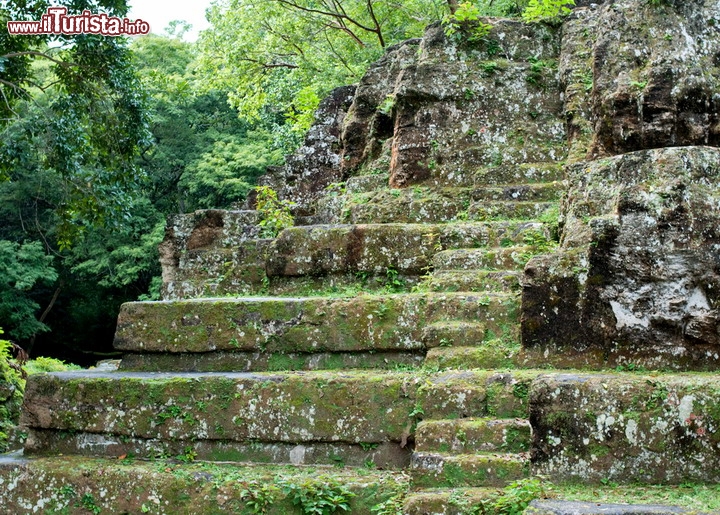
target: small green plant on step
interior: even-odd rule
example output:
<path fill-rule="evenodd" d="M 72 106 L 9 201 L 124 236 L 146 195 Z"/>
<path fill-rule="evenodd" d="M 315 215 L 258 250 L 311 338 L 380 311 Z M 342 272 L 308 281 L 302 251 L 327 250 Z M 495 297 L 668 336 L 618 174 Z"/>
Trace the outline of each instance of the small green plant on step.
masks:
<path fill-rule="evenodd" d="M 457 7 L 454 13 L 444 16 L 442 22 L 446 36 L 456 42 L 460 42 L 464 39 L 470 42 L 480 42 L 487 36 L 492 28 L 491 25 L 481 22 L 479 19 L 481 15 L 480 10 L 476 5 L 471 2 L 462 2 Z"/>
<path fill-rule="evenodd" d="M 277 482 L 283 492 L 301 511 L 305 515 L 315 514 L 320 515 L 329 515 L 341 511 L 350 512 L 350 499 L 355 496 L 346 486 L 330 476 L 324 476 L 316 478 L 309 478 L 297 484 L 288 479 L 280 478 Z"/>
<path fill-rule="evenodd" d="M 279 200 L 276 191 L 268 186 L 256 186 L 257 198 L 257 205 L 256 209 L 260 216 L 260 236 L 264 238 L 275 238 L 283 229 L 294 226 L 294 219 L 290 209 L 296 204 L 287 200 Z"/>
<path fill-rule="evenodd" d="M 240 499 L 244 502 L 246 507 L 254 514 L 263 514 L 267 513 L 271 506 L 277 499 L 280 493 L 280 488 L 272 483 L 262 483 L 256 480 L 252 480 L 245 483 L 240 493 Z"/>
<path fill-rule="evenodd" d="M 533 500 L 548 497 L 551 487 L 543 478 L 539 477 L 523 479 L 510 483 L 502 492 L 498 497 L 493 497 L 481 500 L 479 505 L 474 508 L 473 515 L 522 515 L 526 509 Z"/>

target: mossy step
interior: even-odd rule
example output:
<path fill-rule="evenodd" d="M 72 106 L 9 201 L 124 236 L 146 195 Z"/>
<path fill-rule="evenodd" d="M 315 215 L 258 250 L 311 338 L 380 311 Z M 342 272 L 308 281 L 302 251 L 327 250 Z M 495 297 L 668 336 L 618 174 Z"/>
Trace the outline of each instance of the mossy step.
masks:
<path fill-rule="evenodd" d="M 295 443 L 254 441 L 244 442 L 230 440 L 143 438 L 105 433 L 28 429 L 24 452 L 32 457 L 66 455 L 100 457 L 132 456 L 139 459 L 155 459 L 163 457 L 185 460 L 187 456 L 202 461 L 231 463 L 314 465 L 327 465 L 365 467 L 376 467 L 386 470 L 400 470 L 408 467 L 411 459 L 411 447 L 402 447 L 398 442 L 363 442 L 359 444 L 344 443 L 312 442 Z"/>
<path fill-rule="evenodd" d="M 0 505 L 6 514 L 45 513 L 175 513 L 179 515 L 238 513 L 253 513 L 260 507 L 264 513 L 279 515 L 304 513 L 296 501 L 301 496 L 309 502 L 328 503 L 347 501 L 347 508 L 352 514 L 371 515 L 375 507 L 395 496 L 398 490 L 406 488 L 410 478 L 404 473 L 364 469 L 276 466 L 238 466 L 226 464 L 184 463 L 173 461 L 140 462 L 129 458 L 118 460 L 96 459 L 65 456 L 56 458 L 26 459 L 0 459 Z"/>
<path fill-rule="evenodd" d="M 479 506 L 483 500 L 498 498 L 499 494 L 498 488 L 440 488 L 424 489 L 410 493 L 405 499 L 403 507 L 403 515 L 467 515 L 475 507 Z"/>
<path fill-rule="evenodd" d="M 530 385 L 535 378 L 546 372 L 535 370 L 517 370 L 510 372 L 500 372 L 484 370 L 451 370 L 435 374 L 426 379 L 418 391 L 418 405 L 422 410 L 422 420 L 453 419 L 488 417 L 503 418 L 528 418 L 529 414 L 528 400 Z"/>
<path fill-rule="evenodd" d="M 473 487 L 493 486 L 502 487 L 512 481 L 521 479 L 529 476 L 530 465 L 529 456 L 523 453 L 485 453 L 463 454 L 448 454 L 429 452 L 414 452 L 412 458 L 411 467 L 412 485 L 417 488 L 460 487 L 466 486 Z"/>
<path fill-rule="evenodd" d="M 482 167 L 475 170 L 454 174 L 450 177 L 432 179 L 426 184 L 438 186 L 486 186 L 516 184 L 537 183 L 562 181 L 566 178 L 562 162 L 549 161 L 517 164 L 502 164 Z"/>
<path fill-rule="evenodd" d="M 471 204 L 467 212 L 467 220 L 494 220 L 511 219 L 534 220 L 539 219 L 545 212 L 557 208 L 557 203 L 553 202 L 511 201 L 484 201 Z"/>
<path fill-rule="evenodd" d="M 498 333 L 503 325 L 516 320 L 516 297 L 507 294 L 441 293 L 416 293 L 387 295 L 362 295 L 350 298 L 310 297 L 298 298 L 268 298 L 262 297 L 197 299 L 193 300 L 125 303 L 120 309 L 114 347 L 121 351 L 184 353 L 220 351 L 234 352 L 309 353 L 371 351 L 415 351 L 424 349 L 421 328 L 434 322 L 450 319 L 484 321 L 488 329 Z"/>
<path fill-rule="evenodd" d="M 379 174 L 374 174 L 354 176 L 347 179 L 345 183 L 345 192 L 348 194 L 354 194 L 370 192 L 388 187 L 389 181 L 389 173 L 383 173 Z"/>
<path fill-rule="evenodd" d="M 455 270 L 436 270 L 420 284 L 431 291 L 448 292 L 461 291 L 465 292 L 516 291 L 520 288 L 520 278 L 523 272 L 512 270 L 475 270 L 470 269 L 461 271 Z"/>
<path fill-rule="evenodd" d="M 426 367 L 439 370 L 454 369 L 499 369 L 516 367 L 516 356 L 520 349 L 519 340 L 510 340 L 491 338 L 473 346 L 438 347 L 428 350 L 424 363 Z"/>
<path fill-rule="evenodd" d="M 325 370 L 370 369 L 395 369 L 399 367 L 410 367 L 422 365 L 426 352 L 419 350 L 406 352 L 347 352 L 331 353 L 327 352 L 309 353 L 236 352 L 219 351 L 199 353 L 128 353 L 123 356 L 119 370 L 153 372 L 246 372 L 269 371 Z"/>
<path fill-rule="evenodd" d="M 527 419 L 506 419 L 480 418 L 478 419 L 441 420 L 430 420 L 421 422 L 416 429 L 415 440 L 415 451 L 420 452 L 434 452 L 464 454 L 468 454 L 479 451 L 484 452 L 529 452 L 532 441 L 531 427 Z"/>
<path fill-rule="evenodd" d="M 417 187 L 402 189 L 385 189 L 368 193 L 349 195 L 339 202 L 331 197 L 325 203 L 333 203 L 341 212 L 340 217 L 343 221 L 356 224 L 367 223 L 436 223 L 470 219 L 535 219 L 548 208 L 554 206 L 554 202 L 561 195 L 560 182 L 549 183 L 465 188 L 450 187 L 440 188 Z"/>
<path fill-rule="evenodd" d="M 453 249 L 502 245 L 522 242 L 529 238 L 535 240 L 549 237 L 548 229 L 541 223 L 516 222 L 470 222 L 447 224 L 397 224 L 322 225 L 289 228 L 283 231 L 268 249 L 266 267 L 268 276 L 318 276 L 361 272 L 383 275 L 390 269 L 405 274 L 424 275 L 434 255 L 441 249 Z"/>
<path fill-rule="evenodd" d="M 27 381 L 24 410 L 20 422 L 30 429 L 105 434 L 120 438 L 132 438 L 187 441 L 240 442 L 379 444 L 385 442 L 404 442 L 409 434 L 416 403 L 416 385 L 420 378 L 408 373 L 346 371 L 341 372 L 230 373 L 177 374 L 87 371 L 32 375 Z"/>
<path fill-rule="evenodd" d="M 265 257 L 271 239 L 252 239 L 226 247 L 213 247 L 190 250 L 180 253 L 178 264 L 172 268 L 172 274 L 165 278 L 163 285 L 163 298 L 187 297 L 203 295 L 208 296 L 219 295 L 225 292 L 258 291 L 266 284 Z"/>
<path fill-rule="evenodd" d="M 456 249 L 439 252 L 433 258 L 432 263 L 434 270 L 472 270 L 477 269 L 512 270 L 521 270 L 535 252 L 535 247 L 525 245 L 523 246 L 497 247 L 482 249 Z"/>
<path fill-rule="evenodd" d="M 439 321 L 425 326 L 422 330 L 422 340 L 426 348 L 431 349 L 431 348 L 458 345 L 478 344 L 483 341 L 486 331 L 486 326 L 484 323 L 469 321 Z"/>

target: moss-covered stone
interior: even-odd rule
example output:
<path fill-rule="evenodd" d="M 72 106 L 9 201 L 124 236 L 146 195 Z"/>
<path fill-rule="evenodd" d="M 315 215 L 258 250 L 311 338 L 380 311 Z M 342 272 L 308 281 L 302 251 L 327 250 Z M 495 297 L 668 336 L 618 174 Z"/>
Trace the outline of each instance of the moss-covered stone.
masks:
<path fill-rule="evenodd" d="M 529 476 L 529 459 L 520 454 L 482 453 L 459 455 L 450 455 L 435 453 L 427 453 L 415 452 L 413 456 L 411 470 L 413 486 L 427 488 L 450 487 L 459 487 L 504 486 L 512 481 Z"/>
<path fill-rule="evenodd" d="M 720 468 L 720 390 L 715 375 L 653 375 L 600 373 L 596 374 L 558 374 L 539 377 L 530 388 L 530 409 L 534 435 L 533 456 L 534 471 L 560 479 L 574 479 L 585 482 L 615 481 L 620 482 L 636 481 L 677 484 L 686 481 L 717 482 Z"/>
<path fill-rule="evenodd" d="M 136 438 L 128 435 L 30 429 L 25 446 L 26 454 L 36 456 L 50 456 L 67 455 L 108 457 L 131 456 L 140 459 L 174 459 L 182 461 L 195 460 L 207 461 L 264 464 L 325 465 L 364 467 L 375 467 L 385 470 L 406 468 L 410 461 L 411 449 L 396 442 L 363 442 L 359 444 L 315 442 L 293 443 L 253 441 L 241 442 L 230 440 Z"/>
<path fill-rule="evenodd" d="M 474 371 L 446 371 L 433 376 L 418 389 L 418 402 L 423 411 L 422 418 L 427 420 L 438 419 L 458 419 L 471 417 L 528 418 L 528 387 L 532 380 L 542 372 L 532 370 L 512 371 L 514 372 Z"/>
<path fill-rule="evenodd" d="M 409 367 L 422 365 L 425 355 L 424 351 L 410 352 L 297 353 L 247 352 L 234 352 L 217 351 L 204 353 L 133 353 L 124 355 L 120 365 L 120 370 L 151 372 L 244 372 L 267 371 L 318 370 L 363 369 L 394 369 L 402 366 Z"/>
<path fill-rule="evenodd" d="M 22 423 L 30 428 L 75 431 L 164 440 L 224 440 L 246 442 L 253 440 L 293 443 L 312 442 L 378 443 L 405 440 L 411 420 L 410 414 L 414 407 L 417 378 L 403 373 L 358 372 L 336 373 L 331 372 L 232 374 L 185 374 L 99 373 L 43 374 L 31 376 L 28 382 Z"/>
<path fill-rule="evenodd" d="M 427 421 L 419 423 L 415 433 L 416 452 L 435 452 L 465 454 L 476 452 L 530 452 L 531 440 L 531 428 L 529 422 L 523 419 L 513 419 L 472 418 L 451 420 Z"/>
<path fill-rule="evenodd" d="M 206 299 L 189 301 L 129 303 L 122 306 L 118 321 L 115 343 L 116 349 L 137 352 L 167 352 L 176 353 L 226 351 L 293 353 L 422 350 L 422 326 L 445 319 L 486 321 L 486 327 L 498 333 L 501 324 L 511 321 L 516 309 L 511 297 L 501 294 L 443 293 L 414 294 L 373 296 L 361 295 L 354 298 L 272 298 Z"/>
<path fill-rule="evenodd" d="M 332 503 L 345 498 L 352 513 L 371 515 L 371 509 L 397 495 L 399 489 L 407 488 L 408 477 L 402 473 L 382 472 L 365 469 L 343 469 L 217 465 L 168 462 L 145 463 L 131 460 L 100 460 L 65 456 L 60 458 L 0 461 L 0 503 L 6 513 L 66 513 L 76 515 L 91 513 L 175 513 L 188 515 L 201 513 L 207 515 L 256 513 L 259 506 L 266 513 L 279 515 L 307 513 L 313 503 Z M 295 502 L 302 494 L 310 504 L 304 509 Z"/>

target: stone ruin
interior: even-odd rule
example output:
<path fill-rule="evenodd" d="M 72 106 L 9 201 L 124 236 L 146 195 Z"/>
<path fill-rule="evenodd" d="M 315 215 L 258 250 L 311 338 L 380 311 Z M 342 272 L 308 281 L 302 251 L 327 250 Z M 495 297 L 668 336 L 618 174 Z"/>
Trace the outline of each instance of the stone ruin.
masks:
<path fill-rule="evenodd" d="M 188 513 L 236 513 L 248 508 L 247 482 L 221 483 L 216 469 L 180 477 L 172 470 L 110 466 L 106 458 L 176 456 L 235 465 L 223 473 L 268 463 L 307 466 L 345 465 L 333 473 L 353 490 L 352 513 L 368 513 L 397 496 L 406 514 L 459 513 L 458 495 L 471 504 L 490 490 L 537 473 L 556 481 L 678 484 L 720 481 L 720 186 L 720 4 L 714 0 L 616 1 L 578 6 L 560 27 L 491 18 L 492 32 L 480 43 L 448 40 L 440 26 L 430 26 L 423 37 L 392 46 L 356 86 L 339 88 L 322 102 L 303 148 L 261 180 L 295 203 L 295 225 L 273 238 L 259 238 L 260 215 L 250 203 L 244 211 L 208 210 L 170 217 L 161 250 L 164 301 L 127 303 L 120 312 L 114 346 L 125 353 L 119 371 L 43 374 L 29 378 L 21 423 L 28 433 L 23 456 L 0 460 L 0 503 L 17 513 L 70 504 L 67 492 L 84 493 L 113 513 L 193 509 Z M 278 500 L 277 514 L 293 509 Z"/>

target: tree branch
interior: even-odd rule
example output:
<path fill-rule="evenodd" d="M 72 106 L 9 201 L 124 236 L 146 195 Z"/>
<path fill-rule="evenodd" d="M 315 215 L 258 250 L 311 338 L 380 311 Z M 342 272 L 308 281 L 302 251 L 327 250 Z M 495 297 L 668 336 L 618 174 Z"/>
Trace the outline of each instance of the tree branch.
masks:
<path fill-rule="evenodd" d="M 42 57 L 51 61 L 59 65 L 66 66 L 79 66 L 75 63 L 67 62 L 58 60 L 47 54 L 41 52 L 35 51 L 23 51 L 21 52 L 15 52 L 4 55 L 0 57 L 7 58 L 17 57 L 24 56 L 31 56 Z"/>

